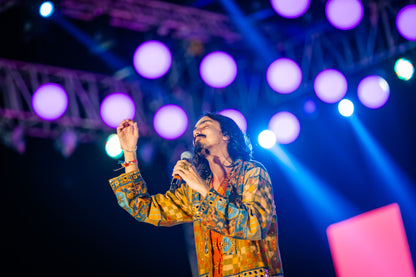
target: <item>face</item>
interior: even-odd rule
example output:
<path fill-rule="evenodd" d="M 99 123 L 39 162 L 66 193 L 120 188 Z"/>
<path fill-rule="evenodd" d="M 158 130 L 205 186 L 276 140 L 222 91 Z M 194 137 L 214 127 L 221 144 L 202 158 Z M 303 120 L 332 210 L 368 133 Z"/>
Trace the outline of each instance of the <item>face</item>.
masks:
<path fill-rule="evenodd" d="M 224 136 L 221 130 L 220 124 L 216 121 L 207 116 L 204 116 L 199 120 L 195 126 L 193 133 L 194 141 L 194 145 L 204 149 L 207 149 L 211 151 L 213 147 L 218 146 L 226 146 L 228 141 L 228 136 Z"/>

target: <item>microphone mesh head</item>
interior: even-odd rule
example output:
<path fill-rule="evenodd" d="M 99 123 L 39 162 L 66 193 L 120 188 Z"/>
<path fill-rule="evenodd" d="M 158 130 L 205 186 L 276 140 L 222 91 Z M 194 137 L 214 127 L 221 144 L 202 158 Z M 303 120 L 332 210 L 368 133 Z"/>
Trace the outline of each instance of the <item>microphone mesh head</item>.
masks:
<path fill-rule="evenodd" d="M 181 160 L 188 160 L 188 161 L 192 159 L 193 155 L 190 151 L 186 151 L 182 153 L 181 156 Z"/>

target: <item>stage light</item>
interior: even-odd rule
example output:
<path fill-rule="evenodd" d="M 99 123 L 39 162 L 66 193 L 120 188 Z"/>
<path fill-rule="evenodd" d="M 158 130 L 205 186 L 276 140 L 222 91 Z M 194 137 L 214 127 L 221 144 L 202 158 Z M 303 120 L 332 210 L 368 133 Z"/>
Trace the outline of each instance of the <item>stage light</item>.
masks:
<path fill-rule="evenodd" d="M 153 125 L 154 129 L 159 136 L 165 139 L 171 140 L 176 139 L 182 136 L 186 132 L 188 125 L 188 118 L 186 113 L 180 106 L 174 105 L 169 104 L 161 107 L 156 112 L 153 118 Z"/>
<path fill-rule="evenodd" d="M 347 99 L 344 99 L 339 102 L 338 107 L 339 113 L 345 117 L 351 117 L 354 112 L 354 105 L 351 101 Z"/>
<path fill-rule="evenodd" d="M 230 118 L 236 122 L 236 123 L 243 132 L 246 133 L 247 127 L 247 123 L 246 119 L 242 113 L 237 110 L 233 109 L 226 109 L 221 111 L 220 110 L 219 114 L 226 116 Z"/>
<path fill-rule="evenodd" d="M 376 109 L 382 107 L 387 101 L 389 97 L 390 91 L 387 81 L 380 77 L 375 75 L 371 75 L 361 80 L 358 86 L 357 91 L 358 97 L 361 103 L 365 106 L 372 109 Z"/>
<path fill-rule="evenodd" d="M 199 69 L 202 80 L 209 86 L 215 88 L 223 88 L 228 86 L 235 80 L 237 73 L 237 65 L 234 59 L 228 54 L 220 51 L 216 51 L 211 53 L 204 57 L 200 64 L 200 68 Z"/>
<path fill-rule="evenodd" d="M 142 76 L 148 79 L 156 79 L 161 77 L 167 73 L 171 66 L 172 62 L 172 58 L 171 53 L 168 47 L 164 44 L 158 41 L 153 40 L 145 42 L 138 46 L 133 55 L 133 64 L 136 71 Z"/>
<path fill-rule="evenodd" d="M 406 237 L 405 228 L 398 203 L 394 203 L 389 205 L 376 209 L 330 225 L 327 229 L 327 235 L 336 273 L 336 276 L 352 276 L 356 277 L 379 276 L 391 276 L 414 277 L 415 273 L 408 241 Z"/>
<path fill-rule="evenodd" d="M 308 9 L 310 4 L 310 0 L 270 0 L 271 4 L 274 10 L 281 16 L 287 18 L 296 18 L 302 16 Z"/>
<path fill-rule="evenodd" d="M 37 116 L 45 120 L 51 121 L 59 118 L 66 112 L 68 105 L 68 97 L 66 92 L 60 85 L 53 83 L 44 84 L 37 88 L 32 96 L 32 106 L 34 111 Z"/>
<path fill-rule="evenodd" d="M 397 60 L 394 66 L 394 70 L 396 74 L 399 79 L 407 81 L 411 79 L 413 77 L 414 73 L 414 67 L 412 63 L 408 60 L 403 58 L 401 58 Z"/>
<path fill-rule="evenodd" d="M 276 140 L 281 144 L 287 144 L 291 143 L 296 140 L 299 135 L 300 131 L 300 124 L 296 116 L 289 112 L 284 111 L 276 114 L 271 118 L 268 125 L 268 129 L 274 132 L 276 136 Z"/>
<path fill-rule="evenodd" d="M 54 10 L 54 6 L 52 2 L 48 1 L 46 1 L 41 4 L 39 8 L 39 13 L 41 16 L 46 18 L 49 17 L 53 14 Z"/>
<path fill-rule="evenodd" d="M 341 100 L 345 95 L 347 91 L 348 86 L 347 81 L 344 75 L 340 72 L 334 69 L 327 69 L 320 72 L 316 77 L 314 81 L 314 91 L 318 98 L 327 103 L 335 103 Z"/>
<path fill-rule="evenodd" d="M 300 68 L 295 61 L 287 58 L 280 58 L 271 63 L 267 69 L 266 78 L 269 85 L 273 90 L 279 93 L 286 94 L 291 93 L 296 90 L 300 86 L 302 79 L 302 73 Z"/>
<path fill-rule="evenodd" d="M 363 15 L 363 6 L 360 0 L 330 0 L 326 2 L 325 10 L 326 16 L 330 23 L 335 27 L 342 30 L 347 30 L 355 28 L 359 24 L 362 19 Z"/>
<path fill-rule="evenodd" d="M 116 134 L 112 134 L 108 136 L 105 147 L 105 150 L 108 156 L 112 158 L 117 159 L 121 157 L 123 153 L 123 151 L 122 151 L 118 137 Z"/>
<path fill-rule="evenodd" d="M 70 130 L 65 130 L 61 135 L 59 139 L 55 141 L 55 145 L 62 155 L 66 158 L 70 157 L 74 151 L 78 143 L 78 139 L 76 134 L 74 131 Z"/>
<path fill-rule="evenodd" d="M 397 15 L 396 20 L 396 26 L 400 34 L 406 39 L 412 41 L 416 41 L 416 4 L 410 4 L 401 9 Z"/>
<path fill-rule="evenodd" d="M 122 120 L 127 119 L 132 119 L 135 117 L 135 113 L 136 109 L 135 104 L 131 97 L 126 94 L 122 93 L 112 93 L 104 98 L 102 102 L 100 108 L 100 114 L 103 121 L 106 125 L 114 129 L 118 127 Z"/>
<path fill-rule="evenodd" d="M 268 149 L 274 146 L 276 142 L 276 137 L 275 133 L 270 130 L 265 130 L 261 132 L 258 137 L 258 141 L 261 147 Z"/>
<path fill-rule="evenodd" d="M 303 108 L 305 112 L 305 113 L 310 114 L 311 114 L 315 113 L 317 109 L 317 105 L 316 105 L 315 101 L 309 99 L 304 102 Z"/>
<path fill-rule="evenodd" d="M 13 130 L 11 136 L 11 141 L 10 143 L 15 150 L 20 154 L 23 154 L 26 150 L 26 143 L 24 133 L 24 128 L 21 126 L 17 125 Z"/>

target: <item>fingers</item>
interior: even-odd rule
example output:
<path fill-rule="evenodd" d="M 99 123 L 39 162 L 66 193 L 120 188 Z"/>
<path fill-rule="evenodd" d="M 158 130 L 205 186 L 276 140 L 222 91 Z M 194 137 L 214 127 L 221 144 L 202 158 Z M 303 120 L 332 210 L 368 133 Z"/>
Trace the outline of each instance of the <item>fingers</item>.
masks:
<path fill-rule="evenodd" d="M 193 165 L 190 163 L 184 160 L 181 160 L 177 162 L 173 170 L 172 176 L 173 175 L 177 174 L 180 175 L 182 178 L 183 176 L 181 175 L 185 174 L 190 173 L 188 172 L 193 171 Z"/>
<path fill-rule="evenodd" d="M 124 119 L 117 128 L 117 133 L 119 134 L 124 131 L 131 132 L 132 135 L 138 134 L 138 132 L 137 123 L 130 119 Z"/>
<path fill-rule="evenodd" d="M 135 122 L 133 126 L 133 135 L 137 137 L 139 137 L 139 130 L 137 124 L 137 122 Z"/>

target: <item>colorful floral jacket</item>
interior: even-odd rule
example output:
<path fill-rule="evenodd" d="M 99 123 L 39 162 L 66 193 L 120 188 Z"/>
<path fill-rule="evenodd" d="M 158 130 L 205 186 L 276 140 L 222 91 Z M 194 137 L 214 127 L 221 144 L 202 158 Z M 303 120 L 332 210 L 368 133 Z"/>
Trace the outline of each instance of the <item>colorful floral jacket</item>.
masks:
<path fill-rule="evenodd" d="M 259 162 L 237 160 L 228 178 L 226 196 L 221 196 L 212 188 L 205 198 L 184 183 L 174 192 L 169 191 L 164 194 L 157 194 L 152 196 L 148 194 L 146 184 L 139 171 L 123 174 L 110 180 L 110 184 L 116 196 L 119 205 L 129 213 L 137 220 L 159 226 L 171 226 L 186 222 L 193 222 L 197 257 L 200 276 L 212 276 L 212 249 L 209 230 L 213 230 L 223 235 L 223 276 L 283 276 L 277 234 L 277 217 L 270 178 L 265 168 Z"/>

